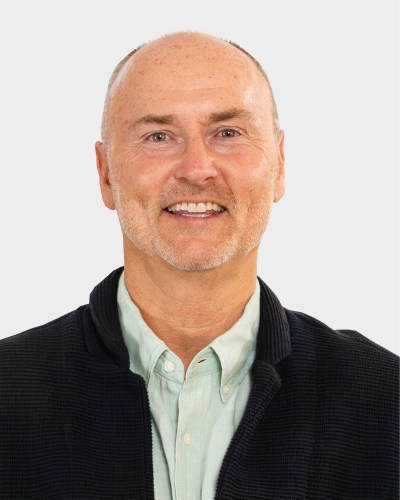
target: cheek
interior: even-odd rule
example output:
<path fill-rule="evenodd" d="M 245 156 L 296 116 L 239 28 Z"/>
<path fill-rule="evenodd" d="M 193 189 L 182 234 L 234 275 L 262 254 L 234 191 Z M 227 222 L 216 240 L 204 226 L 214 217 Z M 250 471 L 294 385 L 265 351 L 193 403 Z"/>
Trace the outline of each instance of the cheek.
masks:
<path fill-rule="evenodd" d="M 117 181 L 119 185 L 126 194 L 134 195 L 141 199 L 152 197 L 156 197 L 161 187 L 165 182 L 165 169 L 161 168 L 163 164 L 158 161 L 151 161 L 139 154 L 133 155 L 126 155 L 118 157 L 118 162 L 116 163 Z"/>
<path fill-rule="evenodd" d="M 248 205 L 252 205 L 269 200 L 271 189 L 271 184 L 273 184 L 273 179 L 272 170 L 264 158 L 256 157 L 252 158 L 247 158 L 247 162 L 242 162 L 235 171 L 232 177 L 232 181 L 231 186 L 237 198 Z"/>
<path fill-rule="evenodd" d="M 269 150 L 256 165 L 252 170 L 251 176 L 254 194 L 257 194 L 269 204 L 275 188 L 277 165 L 278 159 L 276 154 Z"/>

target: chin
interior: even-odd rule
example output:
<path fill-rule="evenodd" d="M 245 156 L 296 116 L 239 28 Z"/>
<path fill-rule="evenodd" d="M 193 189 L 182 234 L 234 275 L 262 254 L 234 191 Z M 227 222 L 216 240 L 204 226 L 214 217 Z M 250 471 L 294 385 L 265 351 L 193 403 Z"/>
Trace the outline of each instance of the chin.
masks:
<path fill-rule="evenodd" d="M 185 259 L 175 258 L 170 256 L 164 255 L 159 255 L 163 260 L 173 267 L 177 269 L 188 271 L 201 271 L 208 270 L 216 268 L 225 263 L 229 260 L 229 256 L 225 255 L 212 259 L 205 259 L 201 260 L 197 259 Z"/>
<path fill-rule="evenodd" d="M 224 241 L 205 244 L 204 241 L 199 241 L 189 240 L 177 242 L 167 241 L 163 238 L 154 238 L 154 234 L 137 234 L 128 226 L 128 231 L 123 231 L 126 241 L 129 241 L 131 247 L 138 256 L 141 254 L 152 258 L 156 257 L 173 268 L 185 271 L 202 271 L 215 269 L 237 258 L 243 258 L 259 245 L 262 233 L 261 230 L 247 238 L 234 237 L 228 238 Z"/>
<path fill-rule="evenodd" d="M 177 250 L 159 248 L 155 249 L 156 252 L 159 257 L 171 266 L 177 269 L 189 271 L 202 271 L 216 268 L 224 264 L 238 255 L 238 245 L 232 241 L 229 245 L 221 245 L 220 249 L 213 248 L 213 251 L 202 251 L 198 248 L 187 246 L 185 250 L 185 254 L 183 254 L 181 250 L 177 251 Z"/>

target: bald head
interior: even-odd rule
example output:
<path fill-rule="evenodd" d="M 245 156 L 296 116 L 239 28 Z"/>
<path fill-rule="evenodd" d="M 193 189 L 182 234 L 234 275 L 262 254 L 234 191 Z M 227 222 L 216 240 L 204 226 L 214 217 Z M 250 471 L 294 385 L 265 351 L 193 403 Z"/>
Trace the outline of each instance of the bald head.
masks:
<path fill-rule="evenodd" d="M 233 74 L 233 78 L 238 78 L 241 72 L 256 73 L 255 77 L 261 78 L 267 89 L 267 96 L 265 105 L 269 107 L 274 131 L 277 135 L 280 129 L 277 109 L 269 79 L 262 67 L 257 60 L 241 47 L 232 41 L 227 41 L 208 35 L 190 32 L 177 33 L 165 35 L 153 41 L 141 45 L 128 54 L 118 63 L 111 76 L 108 86 L 104 106 L 101 133 L 103 142 L 107 142 L 109 138 L 109 130 L 113 122 L 113 102 L 115 94 L 127 91 L 126 87 L 129 74 L 136 71 L 139 77 L 144 74 L 149 67 L 166 69 L 166 64 L 170 65 L 169 71 L 179 72 L 179 68 L 186 64 L 196 65 L 196 61 L 202 59 L 207 60 L 209 64 L 214 64 L 216 71 L 224 70 Z M 244 60 L 252 68 L 245 68 Z M 234 73 L 236 67 L 238 74 Z"/>

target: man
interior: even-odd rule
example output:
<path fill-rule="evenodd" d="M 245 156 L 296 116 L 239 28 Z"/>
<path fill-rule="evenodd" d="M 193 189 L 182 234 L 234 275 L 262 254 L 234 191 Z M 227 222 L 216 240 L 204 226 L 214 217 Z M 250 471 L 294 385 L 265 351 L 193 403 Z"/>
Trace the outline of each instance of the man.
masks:
<path fill-rule="evenodd" d="M 92 291 L 89 304 L 48 324 L 1 341 L 1 498 L 40 499 L 306 499 L 397 499 L 397 358 L 355 331 L 335 331 L 312 317 L 284 309 L 270 289 L 256 275 L 258 247 L 272 207 L 284 194 L 284 141 L 272 92 L 266 74 L 251 56 L 235 45 L 203 34 L 183 33 L 162 37 L 129 54 L 117 67 L 110 80 L 103 117 L 102 140 L 95 145 L 102 198 L 107 207 L 118 212 L 124 242 L 124 267 L 113 272 Z"/>

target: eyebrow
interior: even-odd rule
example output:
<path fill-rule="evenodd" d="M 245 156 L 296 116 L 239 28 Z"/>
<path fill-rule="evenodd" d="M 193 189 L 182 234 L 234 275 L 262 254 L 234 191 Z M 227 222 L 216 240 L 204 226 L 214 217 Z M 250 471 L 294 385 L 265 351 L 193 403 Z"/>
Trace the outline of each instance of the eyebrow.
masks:
<path fill-rule="evenodd" d="M 231 108 L 224 111 L 212 113 L 209 117 L 210 122 L 218 122 L 228 120 L 233 118 L 248 119 L 253 117 L 252 113 L 246 110 L 238 108 Z"/>
<path fill-rule="evenodd" d="M 175 115 L 164 115 L 148 114 L 143 116 L 134 122 L 130 125 L 133 128 L 141 124 L 158 124 L 163 125 L 167 124 L 168 125 L 173 123 L 175 119 Z"/>
<path fill-rule="evenodd" d="M 236 118 L 245 119 L 249 119 L 253 117 L 252 113 L 246 110 L 238 108 L 232 108 L 219 112 L 215 112 L 210 114 L 207 121 L 214 123 L 231 119 Z M 142 124 L 150 124 L 169 125 L 173 124 L 176 120 L 176 116 L 172 114 L 167 115 L 147 114 L 137 120 L 130 124 L 129 123 L 129 128 L 134 128 Z"/>

